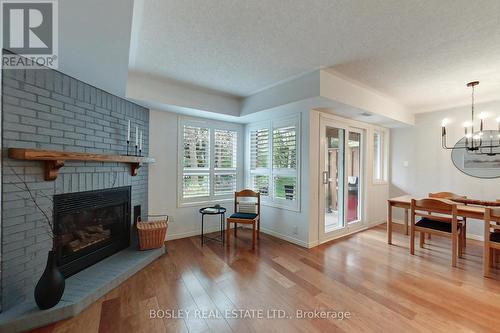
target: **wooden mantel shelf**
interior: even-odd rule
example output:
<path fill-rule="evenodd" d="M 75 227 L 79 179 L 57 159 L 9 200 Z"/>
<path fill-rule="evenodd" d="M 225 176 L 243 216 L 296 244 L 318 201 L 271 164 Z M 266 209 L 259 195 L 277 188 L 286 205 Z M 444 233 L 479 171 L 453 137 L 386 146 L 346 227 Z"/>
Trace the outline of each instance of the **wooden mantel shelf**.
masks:
<path fill-rule="evenodd" d="M 89 153 L 61 151 L 45 150 L 21 148 L 8 148 L 8 156 L 13 159 L 20 160 L 45 161 L 45 180 L 55 180 L 57 177 L 59 169 L 64 166 L 65 161 L 82 161 L 105 162 L 113 162 L 126 163 L 130 164 L 132 176 L 136 176 L 138 170 L 142 164 L 155 162 L 154 158 L 146 157 L 129 156 L 121 155 L 110 155 Z"/>

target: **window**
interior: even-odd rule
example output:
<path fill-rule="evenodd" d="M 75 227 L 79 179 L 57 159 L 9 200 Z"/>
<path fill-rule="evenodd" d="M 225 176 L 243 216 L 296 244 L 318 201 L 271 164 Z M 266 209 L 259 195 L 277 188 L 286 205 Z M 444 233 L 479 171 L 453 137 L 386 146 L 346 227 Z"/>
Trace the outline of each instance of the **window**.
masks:
<path fill-rule="evenodd" d="M 238 163 L 237 151 L 238 143 L 238 128 L 228 129 L 226 125 L 221 125 L 182 119 L 179 125 L 179 151 L 181 164 L 180 169 L 180 180 L 179 203 L 181 204 L 220 200 L 232 198 L 237 187 L 238 179 L 237 167 Z"/>
<path fill-rule="evenodd" d="M 387 179 L 386 160 L 386 134 L 384 130 L 379 129 L 375 129 L 373 137 L 374 144 L 373 157 L 373 178 L 375 183 L 385 183 Z"/>
<path fill-rule="evenodd" d="M 215 178 L 214 183 L 214 193 L 216 196 L 225 195 L 233 195 L 236 190 L 236 170 L 237 148 L 237 135 L 236 131 L 224 130 L 215 129 L 214 132 L 215 138 L 214 142 L 215 146 L 214 167 Z"/>
<path fill-rule="evenodd" d="M 297 184 L 297 174 L 296 170 L 297 160 L 297 150 L 296 127 L 295 125 L 293 126 L 281 127 L 273 129 L 273 159 L 274 199 L 290 200 L 296 200 L 295 196 Z"/>
<path fill-rule="evenodd" d="M 263 204 L 296 210 L 299 210 L 299 170 L 298 166 L 299 162 L 298 152 L 299 142 L 299 118 L 295 117 L 287 120 L 268 122 L 249 126 L 248 132 L 249 157 L 248 186 L 261 194 Z"/>
<path fill-rule="evenodd" d="M 208 196 L 210 190 L 209 183 L 210 177 L 209 172 L 210 163 L 209 165 L 210 153 L 209 144 L 210 146 L 210 130 L 207 128 L 189 126 L 185 125 L 183 128 L 183 150 L 184 154 L 183 159 L 183 167 L 184 171 L 183 178 L 183 198 L 191 198 Z"/>
<path fill-rule="evenodd" d="M 258 128 L 249 131 L 250 140 L 250 172 L 251 182 L 250 187 L 256 191 L 259 191 L 263 197 L 269 197 L 269 157 L 270 159 L 269 150 L 270 152 L 269 128 Z"/>

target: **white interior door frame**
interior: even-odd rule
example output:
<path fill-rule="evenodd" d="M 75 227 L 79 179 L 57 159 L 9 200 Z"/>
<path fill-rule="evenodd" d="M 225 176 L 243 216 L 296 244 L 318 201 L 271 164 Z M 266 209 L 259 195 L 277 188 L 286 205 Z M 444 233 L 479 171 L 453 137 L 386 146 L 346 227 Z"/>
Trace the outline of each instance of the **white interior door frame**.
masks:
<path fill-rule="evenodd" d="M 319 243 L 323 243 L 357 231 L 365 227 L 366 197 L 366 190 L 367 168 L 366 164 L 367 160 L 366 155 L 367 151 L 366 146 L 366 137 L 369 125 L 364 123 L 336 116 L 325 114 L 321 114 L 319 118 L 319 152 L 320 156 L 318 185 L 319 197 L 319 202 L 318 206 L 319 210 L 319 230 L 318 239 Z M 325 192 L 323 180 L 323 174 L 325 163 L 325 157 L 326 141 L 325 131 L 327 127 L 342 129 L 344 130 L 344 165 L 343 182 L 344 188 L 342 201 L 343 203 L 342 207 L 345 212 L 342 212 L 343 226 L 328 232 L 325 229 Z M 348 140 L 349 132 L 355 132 L 360 134 L 360 162 L 359 199 L 358 210 L 359 218 L 356 222 L 348 223 L 347 218 L 348 182 L 347 171 L 351 166 L 351 161 L 347 158 L 348 146 Z"/>

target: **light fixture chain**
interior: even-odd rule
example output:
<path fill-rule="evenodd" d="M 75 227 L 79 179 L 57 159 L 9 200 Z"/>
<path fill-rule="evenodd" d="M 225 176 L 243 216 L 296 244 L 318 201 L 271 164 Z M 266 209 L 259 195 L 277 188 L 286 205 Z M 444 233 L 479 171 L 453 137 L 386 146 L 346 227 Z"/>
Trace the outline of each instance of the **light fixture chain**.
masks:
<path fill-rule="evenodd" d="M 472 134 L 474 134 L 474 106 L 475 102 L 474 95 L 475 86 L 473 85 L 472 85 L 472 97 L 471 95 L 472 104 L 471 108 L 472 112 L 472 117 L 471 121 L 472 127 Z"/>

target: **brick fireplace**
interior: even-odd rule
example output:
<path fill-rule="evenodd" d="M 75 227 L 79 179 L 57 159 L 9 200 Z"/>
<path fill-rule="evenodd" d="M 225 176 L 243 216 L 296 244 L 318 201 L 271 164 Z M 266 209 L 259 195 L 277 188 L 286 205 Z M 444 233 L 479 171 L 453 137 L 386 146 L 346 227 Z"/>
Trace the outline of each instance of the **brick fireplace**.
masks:
<path fill-rule="evenodd" d="M 129 227 L 132 223 L 131 208 L 140 204 L 143 215 L 148 213 L 148 168 L 143 166 L 135 177 L 131 175 L 129 165 L 121 163 L 67 161 L 55 181 L 45 181 L 43 163 L 36 161 L 20 161 L 8 159 L 7 148 L 30 148 L 120 155 L 126 152 L 126 134 L 129 119 L 133 129 L 137 125 L 144 134 L 143 155 L 148 155 L 149 110 L 64 74 L 50 69 L 28 70 L 3 70 L 2 82 L 2 149 L 3 159 L 2 178 L 1 267 L 1 310 L 5 311 L 32 298 L 34 287 L 45 266 L 47 253 L 51 248 L 52 243 L 43 214 L 37 209 L 27 193 L 19 188 L 20 176 L 36 195 L 39 206 L 52 218 L 54 207 L 64 195 L 90 191 L 100 191 L 125 187 L 130 189 L 130 200 L 127 211 L 122 214 Z M 66 233 L 66 240 L 72 245 L 67 245 L 66 250 L 83 250 L 84 245 L 94 249 L 97 243 L 106 241 L 106 237 L 116 234 L 119 229 L 96 222 L 73 234 Z M 70 252 L 60 253 L 59 260 L 63 266 L 71 256 Z M 66 274 L 71 275 L 78 270 L 70 269 Z M 103 222 L 106 217 L 105 212 L 99 217 Z"/>

